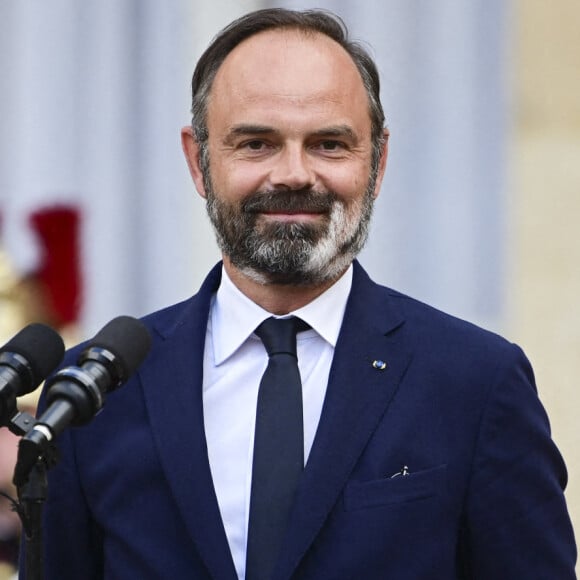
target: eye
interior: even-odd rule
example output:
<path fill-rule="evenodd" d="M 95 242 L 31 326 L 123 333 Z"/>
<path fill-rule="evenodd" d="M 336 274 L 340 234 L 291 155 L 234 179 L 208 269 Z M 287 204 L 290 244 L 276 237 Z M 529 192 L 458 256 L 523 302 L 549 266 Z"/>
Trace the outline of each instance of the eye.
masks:
<path fill-rule="evenodd" d="M 260 140 L 255 139 L 253 140 L 247 141 L 241 145 L 243 146 L 241 147 L 248 149 L 252 151 L 262 151 L 266 146 L 265 142 Z"/>
<path fill-rule="evenodd" d="M 326 139 L 317 143 L 314 148 L 324 153 L 342 153 L 347 147 L 345 143 L 341 141 L 336 140 Z"/>
<path fill-rule="evenodd" d="M 324 150 L 329 151 L 334 151 L 343 147 L 343 146 L 340 142 L 332 140 L 326 140 L 321 143 L 321 146 Z"/>

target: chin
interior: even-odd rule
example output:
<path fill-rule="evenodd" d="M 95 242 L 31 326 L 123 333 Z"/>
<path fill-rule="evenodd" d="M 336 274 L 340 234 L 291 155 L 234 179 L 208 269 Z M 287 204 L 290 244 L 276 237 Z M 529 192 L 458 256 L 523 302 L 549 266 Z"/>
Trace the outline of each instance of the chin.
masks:
<path fill-rule="evenodd" d="M 262 285 L 305 287 L 319 286 L 339 278 L 348 267 L 355 256 L 341 256 L 321 266 L 316 259 L 311 259 L 308 264 L 296 268 L 280 269 L 280 264 L 264 265 L 235 265 L 244 276 Z"/>

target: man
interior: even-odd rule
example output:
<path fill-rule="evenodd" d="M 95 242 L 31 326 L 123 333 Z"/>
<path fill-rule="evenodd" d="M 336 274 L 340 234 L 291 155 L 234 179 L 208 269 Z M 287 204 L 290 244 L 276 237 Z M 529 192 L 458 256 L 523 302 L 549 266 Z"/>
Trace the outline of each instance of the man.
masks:
<path fill-rule="evenodd" d="M 372 282 L 355 259 L 365 240 L 371 212 L 386 168 L 387 138 L 375 65 L 363 49 L 349 41 L 340 21 L 327 13 L 267 10 L 251 13 L 223 30 L 201 58 L 193 77 L 193 127 L 182 130 L 183 146 L 196 189 L 205 199 L 223 257 L 195 297 L 145 318 L 155 341 L 150 355 L 129 384 L 111 395 L 103 412 L 90 425 L 60 436 L 61 463 L 51 472 L 45 531 L 47 579 L 103 578 L 280 579 L 574 579 L 575 545 L 563 494 L 567 475 L 537 395 L 530 366 L 518 346 Z M 304 457 L 287 513 L 281 514 L 257 482 L 259 444 L 261 377 L 270 368 L 261 324 L 272 316 L 285 319 L 290 313 L 309 325 L 297 337 L 304 423 L 300 431 Z M 265 501 L 265 512 L 280 523 L 267 529 L 276 540 L 267 547 L 254 542 L 255 507 Z M 271 465 L 285 463 L 285 451 Z M 272 437 L 292 430 L 291 422 Z M 278 420 L 287 421 L 281 404 Z"/>

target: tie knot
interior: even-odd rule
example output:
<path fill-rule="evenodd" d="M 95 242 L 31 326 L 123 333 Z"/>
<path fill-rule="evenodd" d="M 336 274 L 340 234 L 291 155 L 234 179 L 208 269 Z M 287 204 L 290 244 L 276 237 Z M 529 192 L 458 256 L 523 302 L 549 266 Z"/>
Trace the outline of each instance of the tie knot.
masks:
<path fill-rule="evenodd" d="M 296 336 L 298 332 L 308 329 L 309 325 L 297 317 L 283 318 L 285 319 L 270 317 L 258 326 L 255 332 L 263 342 L 269 357 L 275 354 L 289 354 L 296 357 Z"/>

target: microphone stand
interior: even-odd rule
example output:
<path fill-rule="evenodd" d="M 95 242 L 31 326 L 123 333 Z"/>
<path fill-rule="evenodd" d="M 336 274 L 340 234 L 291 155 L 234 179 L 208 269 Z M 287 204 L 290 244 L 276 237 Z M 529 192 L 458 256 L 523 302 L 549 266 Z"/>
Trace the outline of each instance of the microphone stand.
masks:
<path fill-rule="evenodd" d="M 40 447 L 33 441 L 21 439 L 19 445 L 18 458 L 15 468 L 13 482 L 17 488 L 18 502 L 14 505 L 21 520 L 25 541 L 25 579 L 30 580 L 43 580 L 43 572 L 42 513 L 48 490 L 47 469 L 56 465 L 56 448 L 51 444 Z M 29 413 L 17 412 L 10 420 L 9 429 L 18 436 L 26 435 L 34 427 L 36 420 Z"/>

